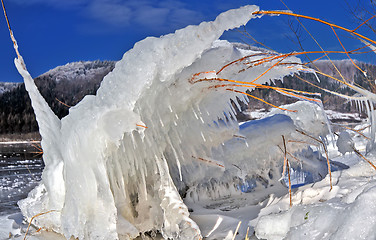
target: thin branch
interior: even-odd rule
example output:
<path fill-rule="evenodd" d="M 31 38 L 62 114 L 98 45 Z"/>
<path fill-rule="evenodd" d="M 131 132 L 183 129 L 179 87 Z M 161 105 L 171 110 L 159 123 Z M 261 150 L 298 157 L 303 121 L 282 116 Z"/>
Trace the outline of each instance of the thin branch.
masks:
<path fill-rule="evenodd" d="M 320 19 L 304 15 L 281 11 L 257 11 L 253 13 L 254 15 L 261 14 L 281 15 L 295 16 L 296 17 L 303 18 L 319 22 L 332 27 L 340 29 L 355 35 L 365 40 L 374 44 L 376 44 L 376 41 L 373 40 L 368 38 L 369 37 L 363 36 L 363 35 L 353 31 L 341 26 L 334 24 L 328 22 Z"/>
<path fill-rule="evenodd" d="M 21 60 L 22 58 L 18 50 L 18 46 L 16 41 L 12 30 L 11 27 L 7 14 L 5 6 L 3 0 L 1 0 L 3 10 L 4 14 L 8 27 L 11 39 L 13 43 L 15 51 L 17 55 L 18 59 L 20 59 Z M 20 62 L 23 64 L 24 69 L 26 69 L 26 68 L 23 61 Z"/>
<path fill-rule="evenodd" d="M 327 161 L 328 173 L 329 173 L 330 181 L 330 189 L 329 191 L 333 190 L 332 189 L 332 179 L 331 168 L 329 159 L 327 150 L 326 146 L 323 141 L 312 136 L 308 134 L 301 130 L 296 129 L 297 132 L 314 140 L 318 142 L 323 146 L 325 153 Z"/>

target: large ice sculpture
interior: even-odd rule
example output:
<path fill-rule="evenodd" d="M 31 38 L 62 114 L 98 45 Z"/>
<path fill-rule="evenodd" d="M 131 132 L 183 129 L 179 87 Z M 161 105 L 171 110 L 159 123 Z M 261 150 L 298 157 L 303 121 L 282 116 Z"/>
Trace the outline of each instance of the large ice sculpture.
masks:
<path fill-rule="evenodd" d="M 148 38 L 135 44 L 134 48 L 124 54 L 123 59 L 117 63 L 115 69 L 105 77 L 96 96 L 86 96 L 81 102 L 71 109 L 68 116 L 60 120 L 55 116 L 38 91 L 31 77 L 24 67 L 22 60 L 15 59 L 16 66 L 24 78 L 40 129 L 46 167 L 43 173 L 41 184 L 29 194 L 28 198 L 19 203 L 22 212 L 29 220 L 35 214 L 55 210 L 34 220 L 36 225 L 61 233 L 68 239 L 72 236 L 79 239 L 121 239 L 134 238 L 141 232 L 159 230 L 165 238 L 182 239 L 200 239 L 200 230 L 189 217 L 189 213 L 178 192 L 190 189 L 210 179 L 218 179 L 218 184 L 225 183 L 230 187 L 234 177 L 229 169 L 234 168 L 235 158 L 228 164 L 225 157 L 221 161 L 213 158 L 225 153 L 221 146 L 239 131 L 230 99 L 245 98 L 241 93 L 218 87 L 218 82 L 210 79 L 223 78 L 250 82 L 259 77 L 255 83 L 263 83 L 298 71 L 300 59 L 292 57 L 285 58 L 282 65 L 269 69 L 275 62 L 267 62 L 247 68 L 247 64 L 273 53 L 268 53 L 237 47 L 225 41 L 217 41 L 224 31 L 244 25 L 253 17 L 252 12 L 257 11 L 258 6 L 247 6 L 220 14 L 214 22 L 204 22 L 197 26 L 190 26 L 159 38 Z M 230 62 L 245 57 L 244 61 L 231 65 L 219 72 L 222 67 Z M 209 80 L 193 83 L 192 79 L 199 78 Z M 250 174 L 261 170 L 249 167 Z M 270 159 L 264 159 L 263 165 L 268 166 Z M 241 87 L 230 86 L 231 90 Z"/>

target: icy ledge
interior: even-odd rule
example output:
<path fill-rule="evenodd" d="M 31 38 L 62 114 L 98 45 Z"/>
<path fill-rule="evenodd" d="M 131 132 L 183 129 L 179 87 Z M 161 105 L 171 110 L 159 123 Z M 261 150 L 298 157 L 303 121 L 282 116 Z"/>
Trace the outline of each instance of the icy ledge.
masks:
<path fill-rule="evenodd" d="M 77 105 L 70 109 L 69 115 L 60 121 L 54 114 L 41 96 L 21 60 L 16 59 L 15 63 L 25 82 L 41 132 L 46 167 L 43 173 L 41 185 L 32 191 L 27 198 L 19 203 L 22 212 L 29 220 L 36 214 L 50 212 L 34 220 L 35 225 L 63 234 L 68 240 L 72 237 L 80 239 L 126 239 L 138 237 L 139 232 L 160 231 L 165 239 L 201 239 L 201 233 L 195 222 L 190 219 L 188 210 L 178 192 L 216 178 L 219 184 L 227 185 L 227 195 L 237 190 L 232 183 L 234 177 L 230 171 L 236 162 L 220 163 L 210 159 L 221 152 L 219 146 L 234 135 L 238 130 L 237 122 L 233 116 L 234 108 L 228 101 L 242 94 L 213 87 L 215 83 L 209 81 L 195 84 L 190 81 L 198 72 L 207 72 L 200 77 L 207 78 L 225 78 L 251 81 L 270 68 L 272 63 L 267 63 L 244 70 L 242 65 L 232 65 L 217 75 L 209 71 L 221 69 L 225 64 L 248 55 L 255 55 L 249 61 L 260 58 L 260 52 L 235 48 L 225 41 L 216 41 L 224 31 L 244 25 L 253 17 L 251 13 L 258 10 L 258 6 L 247 6 L 220 14 L 214 22 L 204 22 L 197 26 L 190 26 L 159 38 L 148 38 L 135 44 L 134 48 L 124 54 L 123 59 L 117 63 L 115 69 L 105 77 L 96 96 L 87 96 Z M 292 64 L 285 67 L 275 67 L 258 79 L 258 84 L 298 71 L 298 65 Z M 292 57 L 284 59 L 285 63 L 300 63 L 299 59 Z M 249 169 L 249 174 L 261 174 L 259 169 Z M 269 166 L 272 159 L 266 160 L 263 165 Z M 217 119 L 227 119 L 226 123 Z"/>

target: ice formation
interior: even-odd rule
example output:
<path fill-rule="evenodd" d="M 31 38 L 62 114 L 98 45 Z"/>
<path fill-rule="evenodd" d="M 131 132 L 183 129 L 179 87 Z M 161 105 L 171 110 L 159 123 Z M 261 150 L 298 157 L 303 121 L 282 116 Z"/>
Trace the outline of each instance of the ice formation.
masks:
<path fill-rule="evenodd" d="M 123 59 L 117 63 L 115 69 L 105 77 L 96 96 L 86 96 L 81 102 L 71 109 L 68 116 L 59 121 L 39 93 L 31 77 L 24 67 L 22 60 L 16 59 L 15 63 L 25 82 L 26 88 L 30 95 L 42 137 L 45 165 L 41 185 L 32 191 L 27 198 L 19 203 L 22 212 L 28 219 L 37 214 L 54 210 L 34 220 L 34 224 L 62 234 L 68 239 L 73 237 L 80 239 L 125 239 L 138 237 L 139 232 L 160 231 L 164 238 L 181 239 L 200 239 L 200 230 L 194 221 L 189 218 L 189 213 L 179 194 L 186 194 L 197 201 L 199 195 L 206 198 L 235 194 L 241 190 L 236 181 L 247 181 L 250 185 L 254 176 L 277 181 L 280 176 L 273 177 L 272 167 L 279 168 L 272 157 L 268 159 L 257 156 L 257 152 L 273 149 L 273 153 L 282 156 L 278 146 L 282 144 L 282 135 L 299 137 L 295 129 L 300 128 L 299 123 L 303 115 L 275 115 L 261 121 L 270 121 L 269 129 L 255 130 L 256 125 L 239 127 L 235 117 L 235 110 L 229 99 L 244 98 L 242 94 L 233 90 L 242 90 L 241 85 L 222 88 L 216 79 L 230 79 L 250 82 L 258 77 L 256 83 L 263 83 L 299 71 L 300 60 L 290 56 L 282 61 L 286 65 L 270 68 L 275 62 L 269 62 L 249 67 L 253 61 L 275 53 L 268 53 L 236 47 L 228 42 L 218 40 L 224 31 L 244 25 L 253 17 L 252 12 L 259 10 L 257 6 L 247 6 L 220 14 L 214 22 L 204 22 L 197 26 L 190 26 L 159 38 L 148 38 L 135 44 L 134 48 L 124 54 Z M 321 123 L 312 134 L 318 137 L 326 128 Z M 233 64 L 220 71 L 224 65 L 247 56 L 245 61 Z M 294 105 L 302 109 L 316 109 L 311 105 Z M 321 119 L 320 113 L 314 110 L 315 116 Z M 257 146 L 261 140 L 265 147 Z M 253 154 L 254 158 L 249 158 L 249 154 Z"/>

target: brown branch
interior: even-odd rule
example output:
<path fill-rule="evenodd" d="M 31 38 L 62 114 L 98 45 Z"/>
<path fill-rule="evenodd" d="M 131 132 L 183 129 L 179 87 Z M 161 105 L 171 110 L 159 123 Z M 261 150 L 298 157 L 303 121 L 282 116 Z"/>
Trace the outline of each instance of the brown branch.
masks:
<path fill-rule="evenodd" d="M 312 136 L 308 134 L 303 131 L 296 129 L 297 132 L 314 140 L 318 142 L 323 146 L 325 153 L 327 161 L 328 171 L 330 178 L 330 189 L 329 191 L 333 190 L 332 189 L 332 181 L 331 168 L 329 159 L 327 149 L 323 141 Z"/>
<path fill-rule="evenodd" d="M 279 11 L 257 11 L 252 13 L 255 15 L 260 14 L 279 15 L 283 15 L 294 16 L 299 18 L 303 18 L 319 22 L 332 27 L 337 28 L 355 35 L 365 40 L 374 44 L 376 44 L 376 41 L 373 40 L 363 35 L 353 31 L 341 26 L 334 24 L 328 22 L 320 19 L 304 15 L 292 13 L 291 12 Z"/>

